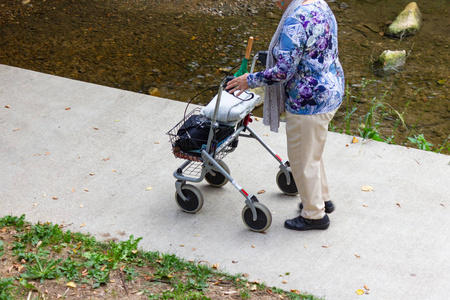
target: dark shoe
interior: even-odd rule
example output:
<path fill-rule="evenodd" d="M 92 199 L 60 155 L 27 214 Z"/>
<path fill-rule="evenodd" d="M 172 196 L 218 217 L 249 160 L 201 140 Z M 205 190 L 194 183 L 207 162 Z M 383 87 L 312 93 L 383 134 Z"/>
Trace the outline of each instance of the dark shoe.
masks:
<path fill-rule="evenodd" d="M 330 220 L 326 214 L 322 219 L 314 220 L 310 219 L 306 219 L 301 216 L 298 217 L 293 219 L 286 220 L 284 226 L 289 229 L 301 231 L 311 230 L 313 229 L 324 230 L 328 228 L 330 224 Z"/>
<path fill-rule="evenodd" d="M 332 201 L 326 201 L 325 204 L 325 213 L 329 214 L 332 213 L 335 209 L 334 205 L 333 205 Z M 304 203 L 300 202 L 299 207 L 300 210 L 304 209 L 303 208 L 303 204 Z"/>

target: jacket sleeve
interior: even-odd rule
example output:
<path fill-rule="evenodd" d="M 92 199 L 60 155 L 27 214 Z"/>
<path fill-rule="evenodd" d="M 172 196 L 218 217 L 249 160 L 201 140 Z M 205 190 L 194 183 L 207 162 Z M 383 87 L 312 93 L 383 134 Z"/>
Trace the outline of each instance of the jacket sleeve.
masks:
<path fill-rule="evenodd" d="M 247 81 L 251 89 L 252 88 L 268 85 L 274 85 L 289 81 L 292 78 L 296 71 L 302 56 L 306 39 L 305 31 L 300 20 L 294 17 L 288 17 L 283 26 L 277 45 L 275 46 L 272 54 L 276 56 L 276 65 L 260 72 L 249 74 Z"/>

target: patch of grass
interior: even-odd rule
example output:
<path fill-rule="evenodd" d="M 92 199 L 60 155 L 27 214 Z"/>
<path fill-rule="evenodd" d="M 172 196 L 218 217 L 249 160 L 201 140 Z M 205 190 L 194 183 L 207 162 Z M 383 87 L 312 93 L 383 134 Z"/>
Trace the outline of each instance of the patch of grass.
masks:
<path fill-rule="evenodd" d="M 210 265 L 183 260 L 172 254 L 143 251 L 137 247 L 141 238 L 135 238 L 131 235 L 127 241 L 99 243 L 92 236 L 64 230 L 57 225 L 49 223 L 38 223 L 33 225 L 25 221 L 25 214 L 20 217 L 6 216 L 0 219 L 0 255 L 2 262 L 0 269 L 0 300 L 19 299 L 56 299 L 73 298 L 96 299 L 217 299 L 233 294 L 233 299 L 290 299 L 318 299 L 311 295 L 303 295 L 297 291 L 287 292 L 277 288 L 269 288 L 262 284 L 248 281 L 244 276 L 227 274 L 214 269 Z"/>

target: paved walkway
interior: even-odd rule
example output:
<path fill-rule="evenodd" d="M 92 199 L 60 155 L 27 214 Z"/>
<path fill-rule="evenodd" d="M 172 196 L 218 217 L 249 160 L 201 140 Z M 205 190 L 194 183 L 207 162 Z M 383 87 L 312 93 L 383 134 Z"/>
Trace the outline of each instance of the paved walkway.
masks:
<path fill-rule="evenodd" d="M 238 149 L 225 159 L 238 183 L 251 193 L 266 190 L 257 197 L 273 214 L 273 225 L 263 234 L 249 231 L 240 218 L 245 199 L 229 184 L 217 190 L 202 182 L 197 184 L 205 198 L 205 205 L 195 216 L 181 212 L 174 201 L 175 188 L 172 174 L 183 161 L 172 156 L 166 132 L 182 118 L 186 103 L 124 91 L 0 65 L 0 216 L 25 214 L 30 222 L 47 221 L 67 225 L 69 230 L 92 233 L 100 239 L 113 238 L 126 239 L 131 235 L 144 238 L 140 244 L 144 250 L 174 253 L 187 259 L 207 261 L 232 274 L 248 273 L 251 279 L 287 290 L 296 289 L 329 299 L 450 299 L 448 285 L 450 278 L 450 157 L 418 150 L 371 141 L 353 144 L 350 136 L 330 133 L 325 153 L 329 181 L 337 209 L 330 217 L 332 224 L 327 231 L 296 232 L 283 229 L 284 219 L 297 216 L 298 198 L 282 195 L 274 182 L 278 167 L 276 162 L 255 140 L 241 139 Z M 284 126 L 277 135 L 256 121 L 251 125 L 281 157 L 286 157 Z M 370 289 L 362 297 L 355 294 L 358 289 L 365 290 L 364 285 Z M 373 186 L 372 192 L 361 191 L 362 186 Z"/>

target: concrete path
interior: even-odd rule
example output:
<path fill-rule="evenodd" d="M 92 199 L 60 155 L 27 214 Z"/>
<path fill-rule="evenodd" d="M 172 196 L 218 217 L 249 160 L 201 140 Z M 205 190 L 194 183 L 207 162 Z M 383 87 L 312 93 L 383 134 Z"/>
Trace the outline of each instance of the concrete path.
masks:
<path fill-rule="evenodd" d="M 327 231 L 297 232 L 283 229 L 284 220 L 298 215 L 298 198 L 282 195 L 274 180 L 279 167 L 276 162 L 255 140 L 241 139 L 236 151 L 226 157 L 232 176 L 250 193 L 266 190 L 257 197 L 273 213 L 273 223 L 265 234 L 248 231 L 241 218 L 244 199 L 231 184 L 219 189 L 210 187 L 204 182 L 197 184 L 205 197 L 205 206 L 195 215 L 180 212 L 174 200 L 175 188 L 172 174 L 183 161 L 173 157 L 166 132 L 182 118 L 186 103 L 148 96 L 0 65 L 0 216 L 26 214 L 28 222 L 47 221 L 66 225 L 71 231 L 90 232 L 101 240 L 109 238 L 126 239 L 131 235 L 144 238 L 139 245 L 145 250 L 174 253 L 187 259 L 206 261 L 232 274 L 248 273 L 251 279 L 287 290 L 295 289 L 329 299 L 449 299 L 450 263 L 450 157 L 371 141 L 353 144 L 350 136 L 330 133 L 325 153 L 325 159 L 330 186 L 337 209 L 330 217 L 332 224 Z M 280 156 L 286 157 L 284 126 L 278 134 L 271 133 L 261 122 L 256 121 L 251 125 Z M 364 285 L 370 289 L 362 297 L 355 294 L 358 289 L 366 291 Z M 365 192 L 360 189 L 365 185 L 373 187 L 373 191 Z"/>

